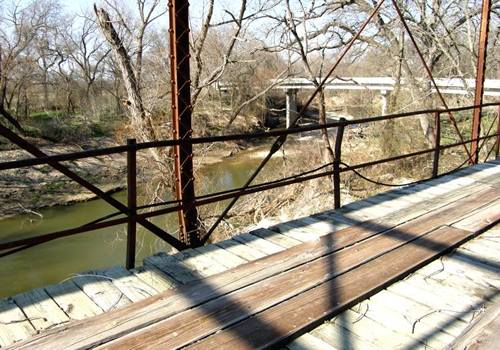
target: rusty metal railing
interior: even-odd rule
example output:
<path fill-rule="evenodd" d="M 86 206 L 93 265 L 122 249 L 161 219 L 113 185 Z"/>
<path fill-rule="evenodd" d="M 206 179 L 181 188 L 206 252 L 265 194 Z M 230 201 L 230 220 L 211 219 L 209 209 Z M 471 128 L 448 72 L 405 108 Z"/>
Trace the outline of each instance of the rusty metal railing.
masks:
<path fill-rule="evenodd" d="M 340 175 L 350 171 L 357 172 L 357 170 L 372 166 L 427 154 L 433 154 L 433 164 L 431 178 L 443 175 L 439 173 L 440 152 L 444 150 L 475 143 L 482 142 L 480 150 L 488 140 L 495 137 L 495 143 L 488 153 L 486 159 L 493 153 L 498 157 L 500 138 L 500 101 L 476 106 L 469 106 L 447 109 L 434 109 L 352 120 L 341 120 L 321 125 L 315 125 L 248 134 L 240 134 L 194 138 L 190 139 L 191 145 L 236 140 L 245 140 L 294 134 L 323 129 L 337 129 L 337 136 L 335 146 L 335 158 L 333 163 L 323 165 L 319 168 L 282 179 L 227 190 L 194 197 L 191 203 L 179 200 L 175 200 L 143 206 L 137 206 L 137 151 L 150 148 L 173 147 L 184 141 L 177 139 L 143 143 L 137 143 L 133 140 L 129 140 L 126 145 L 101 149 L 54 155 L 47 155 L 30 144 L 29 151 L 37 157 L 0 163 L 0 171 L 38 165 L 50 165 L 85 187 L 117 209 L 117 212 L 84 225 L 64 230 L 26 238 L 4 242 L 0 242 L 0 258 L 56 239 L 123 224 L 127 224 L 127 244 L 126 265 L 129 269 L 134 266 L 135 256 L 135 245 L 137 224 L 140 224 L 179 250 L 190 247 L 176 237 L 151 223 L 148 219 L 169 213 L 178 212 L 188 205 L 195 208 L 229 199 L 236 199 L 246 195 L 286 186 L 323 177 L 333 177 L 334 207 L 339 208 L 341 204 Z M 423 114 L 430 114 L 434 116 L 436 144 L 431 148 L 348 166 L 342 162 L 342 145 L 344 130 L 350 126 L 418 116 Z M 89 183 L 61 164 L 61 162 L 113 154 L 127 153 L 127 206 L 114 199 L 110 201 L 110 196 Z M 441 144 L 441 114 L 445 113 L 465 111 L 497 105 L 498 110 L 497 115 L 484 136 L 444 145 Z M 16 142 L 27 142 L 0 124 L 0 132 L 6 137 Z M 496 133 L 490 133 L 496 120 L 497 126 Z M 460 168 L 470 161 L 469 155 Z M 148 212 L 141 212 L 145 209 L 155 209 Z"/>

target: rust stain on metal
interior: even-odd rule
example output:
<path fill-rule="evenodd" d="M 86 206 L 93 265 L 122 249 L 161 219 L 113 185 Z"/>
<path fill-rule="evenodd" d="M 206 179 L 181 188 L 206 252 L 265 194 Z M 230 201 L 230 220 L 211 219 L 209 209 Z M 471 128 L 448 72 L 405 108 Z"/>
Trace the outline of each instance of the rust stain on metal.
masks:
<path fill-rule="evenodd" d="M 487 50 L 488 37 L 490 17 L 491 0 L 483 0 L 482 5 L 482 9 L 479 41 L 478 48 L 478 56 L 476 74 L 476 81 L 474 103 L 476 105 L 482 104 L 483 100 L 484 84 L 486 64 Z M 482 107 L 474 108 L 472 123 L 472 139 L 477 139 L 480 135 L 481 119 Z M 471 164 L 477 164 L 479 155 L 478 141 L 474 141 L 471 145 Z"/>
<path fill-rule="evenodd" d="M 192 129 L 192 117 L 190 69 L 189 32 L 189 2 L 180 0 L 170 0 L 168 5 L 170 26 L 169 33 L 170 40 L 172 99 L 172 114 L 173 138 L 179 140 L 181 144 L 173 146 L 174 160 L 175 194 L 177 199 L 182 202 L 182 209 L 178 212 L 179 220 L 179 237 L 182 242 L 189 246 L 195 247 L 200 245 L 197 210 L 194 204 L 195 194 L 194 187 L 192 141 L 191 143 Z"/>

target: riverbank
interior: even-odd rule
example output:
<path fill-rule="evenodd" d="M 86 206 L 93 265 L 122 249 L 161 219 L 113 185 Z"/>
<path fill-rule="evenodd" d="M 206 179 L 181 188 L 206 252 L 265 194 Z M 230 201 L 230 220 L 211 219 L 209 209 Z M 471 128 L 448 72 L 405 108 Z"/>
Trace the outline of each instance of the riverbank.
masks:
<path fill-rule="evenodd" d="M 38 210 L 49 207 L 70 205 L 95 199 L 96 196 L 48 165 L 37 166 L 1 171 L 0 176 L 0 220 L 18 215 L 27 214 L 39 216 Z M 126 189 L 126 154 L 114 154 L 93 158 L 63 163 L 81 176 L 107 193 L 112 193 Z M 205 166 L 217 164 L 233 157 L 241 153 L 248 153 L 250 158 L 263 158 L 268 151 L 268 146 L 264 143 L 248 144 L 222 143 L 215 146 L 196 150 L 195 167 L 199 169 Z M 98 138 L 92 139 L 81 145 L 52 143 L 39 139 L 30 139 L 33 143 L 47 154 L 60 154 L 92 149 L 110 147 L 118 145 L 110 138 Z M 11 149 L 0 151 L 0 162 L 5 162 L 27 158 L 31 158 L 31 154 L 19 149 Z M 147 159 L 144 154 L 138 153 L 138 159 L 139 167 Z M 140 173 L 143 178 L 151 175 L 150 171 L 144 171 Z"/>

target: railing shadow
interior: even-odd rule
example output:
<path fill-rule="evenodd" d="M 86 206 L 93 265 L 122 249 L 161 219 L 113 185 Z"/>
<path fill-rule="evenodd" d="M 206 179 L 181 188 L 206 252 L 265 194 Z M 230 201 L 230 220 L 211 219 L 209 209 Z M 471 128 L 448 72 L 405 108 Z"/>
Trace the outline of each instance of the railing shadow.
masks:
<path fill-rule="evenodd" d="M 185 287 L 177 289 L 187 298 L 193 301 L 193 307 L 197 307 L 209 319 L 218 323 L 220 328 L 235 334 L 241 341 L 250 347 L 257 346 L 258 339 L 248 336 L 247 332 L 239 334 L 238 328 L 232 326 L 246 319 L 251 318 L 257 324 L 259 329 L 265 329 L 267 337 L 278 339 L 287 339 L 292 337 L 287 335 L 259 316 L 260 311 L 249 311 L 248 305 L 243 305 L 230 294 L 221 293 L 220 286 L 211 284 L 210 277 L 208 280 L 180 262 L 176 267 L 178 272 L 193 276 L 198 280 L 187 283 Z M 371 229 L 374 234 L 383 234 L 401 241 L 406 244 L 417 244 L 437 252 L 448 251 L 449 247 L 421 236 L 416 242 L 415 235 L 396 228 L 386 226 L 382 224 L 374 224 Z M 484 259 L 460 251 L 454 258 L 464 258 L 462 261 L 480 268 L 496 272 L 500 271 L 500 265 L 489 260 L 486 265 Z M 328 254 L 328 275 L 337 277 L 335 256 L 334 252 L 344 247 L 334 247 L 334 233 L 323 238 L 323 244 L 331 248 L 332 253 Z M 210 298 L 201 303 L 198 295 L 190 294 L 190 287 L 203 288 L 204 294 Z M 337 305 L 338 296 L 333 288 L 328 298 L 330 306 Z M 352 343 L 348 333 L 343 335 L 342 343 L 348 348 Z M 160 266 L 156 266 L 169 276 L 173 271 L 166 271 Z M 350 218 L 356 225 L 363 222 Z M 332 318 L 333 314 L 329 314 L 320 319 Z M 226 318 L 229 310 L 233 315 L 230 319 Z M 170 315 L 171 318 L 177 317 Z M 365 205 L 369 206 L 370 202 Z"/>

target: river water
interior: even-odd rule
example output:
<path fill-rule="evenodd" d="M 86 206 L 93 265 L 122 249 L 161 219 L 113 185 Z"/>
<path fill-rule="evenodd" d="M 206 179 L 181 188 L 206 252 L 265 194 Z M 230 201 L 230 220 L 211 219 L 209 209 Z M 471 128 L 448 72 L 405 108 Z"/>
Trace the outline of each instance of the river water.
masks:
<path fill-rule="evenodd" d="M 24 291 L 49 284 L 61 282 L 73 274 L 87 270 L 103 268 L 124 264 L 125 258 L 126 226 L 124 225 L 77 235 L 52 241 L 0 259 L 0 297 L 9 296 Z M 40 210 L 43 219 L 33 215 L 22 215 L 0 221 L 0 241 L 7 241 L 65 229 L 81 225 L 113 212 L 113 208 L 100 199 L 67 206 L 59 206 Z M 244 151 L 231 158 L 218 163 L 204 166 L 196 176 L 198 194 L 223 190 L 241 186 L 260 162 L 255 152 Z M 138 225 L 137 245 L 137 261 L 140 265 L 143 258 L 162 250 L 169 251 L 171 247 Z M 151 221 L 170 232 L 177 230 L 177 216 L 175 213 L 156 218 Z M 126 192 L 119 192 L 113 196 L 126 204 Z M 272 160 L 265 172 L 272 172 L 278 160 Z"/>

